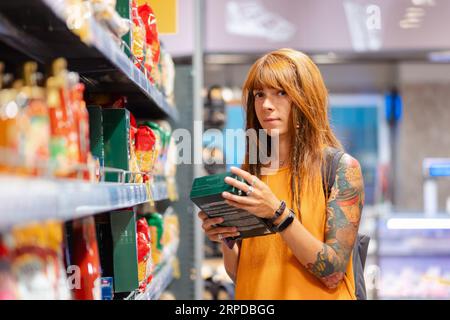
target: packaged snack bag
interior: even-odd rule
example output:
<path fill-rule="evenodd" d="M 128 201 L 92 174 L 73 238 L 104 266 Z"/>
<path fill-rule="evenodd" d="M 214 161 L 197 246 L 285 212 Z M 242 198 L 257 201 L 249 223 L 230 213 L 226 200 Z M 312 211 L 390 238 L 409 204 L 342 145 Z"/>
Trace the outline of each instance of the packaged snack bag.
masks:
<path fill-rule="evenodd" d="M 146 43 L 147 47 L 146 54 L 146 61 L 145 65 L 152 82 L 156 84 L 159 84 L 158 78 L 160 78 L 159 73 L 157 66 L 160 60 L 160 46 L 157 27 L 157 21 L 155 15 L 153 11 L 148 3 L 141 3 L 138 7 L 138 13 L 144 23 L 146 32 Z"/>
<path fill-rule="evenodd" d="M 142 171 L 151 173 L 156 159 L 156 145 L 155 147 L 156 138 L 154 132 L 147 126 L 141 125 L 138 129 L 135 142 L 136 144 L 136 154 L 139 166 Z"/>
<path fill-rule="evenodd" d="M 137 6 L 135 2 L 136 1 L 132 1 L 132 10 L 131 14 L 132 18 L 132 43 L 131 48 L 133 54 L 137 60 L 135 64 L 140 70 L 143 63 L 144 63 L 146 46 L 146 31 L 144 23 L 139 15 Z"/>
<path fill-rule="evenodd" d="M 18 298 L 26 300 L 50 300 L 71 299 L 71 293 L 67 284 L 66 271 L 64 265 L 62 248 L 63 232 L 63 226 L 61 222 L 52 221 L 31 224 L 25 227 L 15 228 L 10 232 L 5 235 L 5 242 L 11 255 L 11 270 L 17 282 Z"/>
<path fill-rule="evenodd" d="M 137 235 L 138 257 L 138 269 L 139 289 L 143 291 L 148 283 L 151 281 L 151 274 L 153 270 L 152 250 L 151 245 L 151 236 L 149 227 L 145 218 L 141 218 L 137 220 Z"/>

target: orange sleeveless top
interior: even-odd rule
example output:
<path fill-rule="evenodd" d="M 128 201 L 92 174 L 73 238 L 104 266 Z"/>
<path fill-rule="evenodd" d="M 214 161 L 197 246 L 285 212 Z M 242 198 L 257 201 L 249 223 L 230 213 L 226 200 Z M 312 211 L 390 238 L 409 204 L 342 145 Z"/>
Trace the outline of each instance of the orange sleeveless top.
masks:
<path fill-rule="evenodd" d="M 319 300 L 324 299 L 329 300 L 340 299 L 355 300 L 355 286 L 353 274 L 352 259 L 350 259 L 344 279 L 337 289 L 329 289 L 307 270 L 301 264 L 293 254 L 279 234 L 273 234 L 266 236 L 244 239 L 241 246 L 236 281 L 235 299 L 240 300 L 301 300 L 305 299 L 312 300 Z M 302 223 L 311 234 L 321 241 L 325 242 L 326 207 L 323 189 L 320 181 L 320 192 L 309 191 L 305 192 L 301 199 L 301 207 Z M 290 190 L 290 168 L 283 168 L 270 175 L 262 176 L 261 180 L 267 184 L 279 199 L 284 199 L 289 207 L 294 209 L 298 217 L 298 212 L 293 205 Z M 304 186 L 306 191 L 312 189 Z"/>

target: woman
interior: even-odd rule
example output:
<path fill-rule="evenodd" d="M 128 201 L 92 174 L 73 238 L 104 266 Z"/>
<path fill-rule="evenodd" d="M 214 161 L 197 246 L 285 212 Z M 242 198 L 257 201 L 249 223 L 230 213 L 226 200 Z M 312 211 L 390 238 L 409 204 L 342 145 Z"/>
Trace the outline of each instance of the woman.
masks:
<path fill-rule="evenodd" d="M 317 66 L 303 53 L 290 49 L 282 49 L 267 54 L 256 61 L 250 70 L 243 88 L 243 99 L 246 110 L 247 129 L 263 129 L 271 140 L 276 136 L 279 142 L 279 151 L 274 162 L 280 165 L 273 171 L 274 164 L 249 163 L 250 145 L 246 145 L 246 159 L 242 169 L 232 168 L 232 172 L 245 179 L 247 184 L 227 176 L 225 182 L 247 193 L 247 197 L 223 193 L 227 203 L 246 210 L 258 217 L 272 219 L 274 226 L 284 230 L 265 236 L 244 239 L 232 248 L 222 244 L 225 269 L 236 285 L 235 299 L 355 299 L 355 287 L 351 258 L 353 246 L 357 235 L 364 198 L 363 180 L 359 162 L 346 153 L 340 160 L 337 170 L 335 182 L 328 197 L 323 190 L 321 171 L 326 152 L 332 148 L 343 149 L 330 128 L 327 112 L 327 91 Z M 222 218 L 208 219 L 205 213 L 200 212 L 199 216 L 203 221 L 203 228 L 210 240 L 221 242 L 228 237 L 237 236 L 240 232 L 235 228 L 218 227 Z M 281 215 L 275 216 L 277 209 Z M 259 148 L 263 141 L 258 141 Z"/>

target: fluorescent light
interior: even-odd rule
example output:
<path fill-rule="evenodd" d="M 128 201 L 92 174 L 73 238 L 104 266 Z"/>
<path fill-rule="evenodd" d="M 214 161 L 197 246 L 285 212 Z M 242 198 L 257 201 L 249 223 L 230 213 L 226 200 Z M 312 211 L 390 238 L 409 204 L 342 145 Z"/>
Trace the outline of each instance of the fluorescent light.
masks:
<path fill-rule="evenodd" d="M 400 27 L 404 29 L 420 28 L 420 24 L 417 24 L 411 23 L 407 20 L 403 20 L 399 22 Z"/>
<path fill-rule="evenodd" d="M 392 218 L 387 221 L 387 225 L 388 229 L 450 229 L 450 218 L 416 218 L 412 219 L 404 218 Z"/>

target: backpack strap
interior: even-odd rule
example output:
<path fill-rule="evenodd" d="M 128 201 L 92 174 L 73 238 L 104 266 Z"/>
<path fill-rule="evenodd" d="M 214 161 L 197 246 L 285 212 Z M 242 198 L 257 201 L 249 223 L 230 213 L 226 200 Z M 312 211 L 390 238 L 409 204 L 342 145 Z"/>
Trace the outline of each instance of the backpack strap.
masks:
<path fill-rule="evenodd" d="M 334 184 L 338 166 L 340 160 L 345 153 L 341 150 L 334 148 L 330 147 L 325 150 L 325 160 L 321 168 L 322 172 L 322 181 L 324 193 L 326 198 L 328 198 L 331 192 L 332 187 Z"/>

